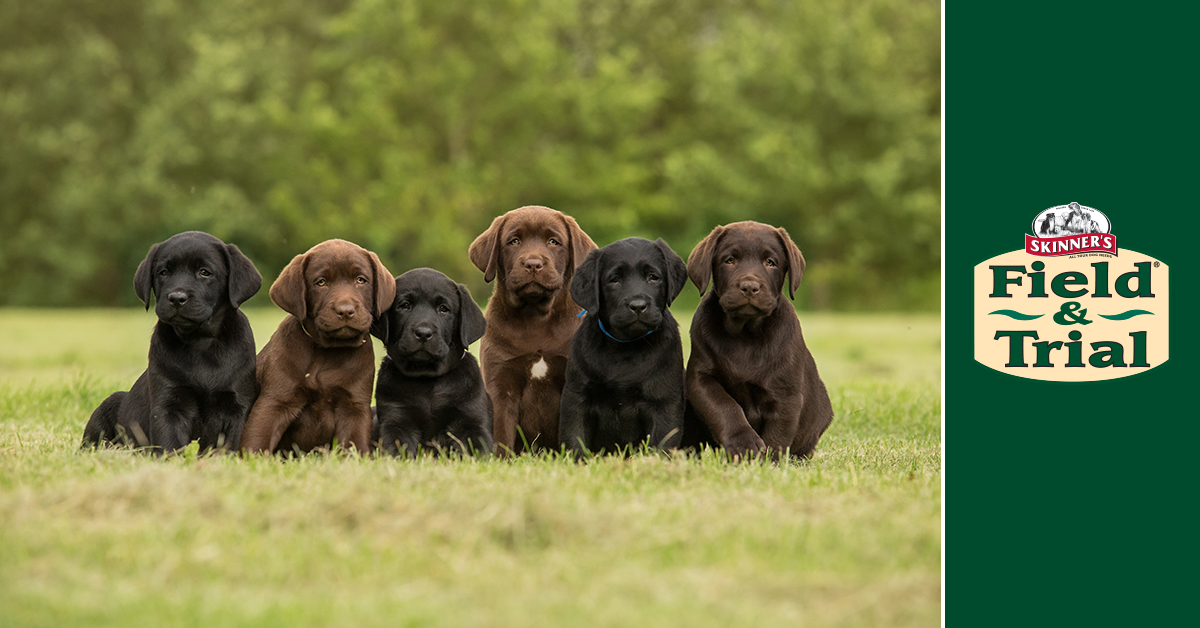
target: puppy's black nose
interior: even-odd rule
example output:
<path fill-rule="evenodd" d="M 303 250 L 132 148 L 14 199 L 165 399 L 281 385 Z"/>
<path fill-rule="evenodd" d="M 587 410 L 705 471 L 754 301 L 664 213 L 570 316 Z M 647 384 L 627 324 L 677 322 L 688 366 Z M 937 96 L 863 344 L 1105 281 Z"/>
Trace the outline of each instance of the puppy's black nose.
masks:
<path fill-rule="evenodd" d="M 630 310 L 636 313 L 643 313 L 647 308 L 648 304 L 645 299 L 635 299 L 630 301 L 628 306 Z"/>
<path fill-rule="evenodd" d="M 761 285 L 759 282 L 751 280 L 745 280 L 739 283 L 739 288 L 742 293 L 747 296 L 751 296 L 757 294 L 761 289 Z"/>
<path fill-rule="evenodd" d="M 340 318 L 345 319 L 349 319 L 354 317 L 356 313 L 356 308 L 350 304 L 343 304 L 336 306 L 335 311 Z"/>
<path fill-rule="evenodd" d="M 543 260 L 536 258 L 532 258 L 525 261 L 524 264 L 525 268 L 531 272 L 535 273 L 539 271 L 543 268 Z"/>
<path fill-rule="evenodd" d="M 434 331 L 431 327 L 423 326 L 414 327 L 414 335 L 422 342 L 426 341 L 433 337 Z"/>
<path fill-rule="evenodd" d="M 186 304 L 189 298 L 187 293 L 180 291 L 176 291 L 168 294 L 167 297 L 170 304 L 176 307 L 180 307 Z"/>

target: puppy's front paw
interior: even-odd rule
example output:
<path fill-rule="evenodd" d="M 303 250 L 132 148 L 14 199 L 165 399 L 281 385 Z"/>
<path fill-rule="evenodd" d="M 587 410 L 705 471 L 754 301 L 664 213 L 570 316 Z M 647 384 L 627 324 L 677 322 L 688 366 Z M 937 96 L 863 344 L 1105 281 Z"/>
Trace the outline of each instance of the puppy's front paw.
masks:
<path fill-rule="evenodd" d="M 751 428 L 732 435 L 723 446 L 733 459 L 738 460 L 742 460 L 747 459 L 763 452 L 766 448 L 764 441 Z"/>

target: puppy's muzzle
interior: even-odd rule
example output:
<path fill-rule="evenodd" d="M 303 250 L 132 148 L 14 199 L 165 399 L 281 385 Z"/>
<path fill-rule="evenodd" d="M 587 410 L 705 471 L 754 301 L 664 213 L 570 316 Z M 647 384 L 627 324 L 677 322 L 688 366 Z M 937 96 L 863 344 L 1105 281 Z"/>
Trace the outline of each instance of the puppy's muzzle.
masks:
<path fill-rule="evenodd" d="M 510 273 L 510 288 L 519 291 L 525 296 L 540 296 L 557 290 L 562 287 L 562 278 L 559 274 L 547 256 L 539 253 L 532 253 L 522 257 L 518 257 Z"/>
<path fill-rule="evenodd" d="M 185 290 L 171 290 L 166 292 L 156 308 L 156 312 L 160 320 L 175 327 L 180 331 L 192 331 L 210 318 L 211 312 L 202 301 L 197 301 Z"/>
<path fill-rule="evenodd" d="M 427 322 L 420 322 L 413 325 L 394 345 L 397 354 L 414 361 L 427 361 L 440 360 L 446 353 L 446 348 L 441 341 L 436 326 Z"/>
<path fill-rule="evenodd" d="M 539 258 L 529 258 L 522 263 L 526 271 L 533 275 L 535 275 L 541 271 L 545 264 L 543 260 Z"/>
<path fill-rule="evenodd" d="M 662 311 L 652 306 L 652 299 L 642 296 L 632 298 L 624 304 L 623 308 L 619 306 L 608 318 L 609 325 L 614 328 L 621 334 L 631 336 L 637 336 L 657 328 L 662 323 Z"/>
<path fill-rule="evenodd" d="M 354 303 L 342 302 L 327 307 L 315 317 L 314 325 L 322 341 L 330 347 L 347 347 L 361 344 L 370 327 L 370 316 Z"/>
<path fill-rule="evenodd" d="M 340 304 L 335 307 L 335 312 L 339 319 L 348 324 L 357 314 L 357 308 L 352 304 Z"/>
<path fill-rule="evenodd" d="M 738 283 L 739 292 L 748 299 L 752 299 L 756 297 L 762 288 L 761 282 L 751 279 L 744 279 Z"/>
<path fill-rule="evenodd" d="M 751 276 L 741 278 L 732 282 L 721 295 L 719 301 L 722 308 L 728 313 L 747 316 L 752 316 L 767 313 L 773 310 L 777 303 L 777 295 L 770 290 L 760 278 Z"/>
<path fill-rule="evenodd" d="M 639 323 L 651 328 L 656 327 L 661 320 L 661 317 L 658 312 L 650 308 L 650 299 L 638 297 L 631 300 L 627 303 L 627 307 L 630 313 L 632 319 L 630 324 L 635 324 Z"/>

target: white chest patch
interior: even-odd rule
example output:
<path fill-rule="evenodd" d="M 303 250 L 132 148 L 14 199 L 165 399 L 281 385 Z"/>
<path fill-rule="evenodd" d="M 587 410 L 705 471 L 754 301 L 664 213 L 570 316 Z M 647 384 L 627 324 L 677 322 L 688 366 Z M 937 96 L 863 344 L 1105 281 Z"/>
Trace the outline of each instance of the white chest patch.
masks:
<path fill-rule="evenodd" d="M 534 363 L 531 367 L 530 375 L 532 379 L 541 379 L 545 378 L 548 371 L 548 366 L 544 359 L 545 358 L 540 358 L 538 362 Z"/>

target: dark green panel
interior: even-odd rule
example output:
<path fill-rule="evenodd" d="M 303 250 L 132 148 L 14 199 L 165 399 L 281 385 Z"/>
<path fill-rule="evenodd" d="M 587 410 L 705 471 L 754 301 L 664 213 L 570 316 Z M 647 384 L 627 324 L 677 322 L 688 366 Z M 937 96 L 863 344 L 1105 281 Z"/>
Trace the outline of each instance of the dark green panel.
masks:
<path fill-rule="evenodd" d="M 946 13 L 946 197 L 946 576 L 947 624 L 957 626 L 1163 625 L 1188 622 L 1193 612 L 1184 594 L 1194 590 L 1197 419 L 1194 314 L 1198 223 L 1197 218 L 1196 15 L 1141 2 L 1110 9 L 1091 3 L 953 6 Z M 1049 383 L 1008 376 L 972 361 L 972 267 L 984 259 L 1021 248 L 1034 216 L 1045 208 L 1074 201 L 1100 210 L 1110 218 L 1121 247 L 1152 255 L 1171 267 L 1171 358 L 1167 364 L 1133 377 L 1094 383 Z"/>

